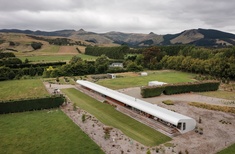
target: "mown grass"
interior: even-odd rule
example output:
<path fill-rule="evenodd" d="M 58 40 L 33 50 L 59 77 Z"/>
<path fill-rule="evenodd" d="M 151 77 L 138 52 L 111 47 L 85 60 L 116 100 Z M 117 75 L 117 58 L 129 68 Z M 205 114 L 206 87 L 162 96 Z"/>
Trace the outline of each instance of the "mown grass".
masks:
<path fill-rule="evenodd" d="M 225 149 L 217 153 L 218 154 L 235 154 L 235 143 Z"/>
<path fill-rule="evenodd" d="M 231 92 L 219 90 L 218 91 L 204 92 L 198 93 L 201 95 L 212 97 L 221 98 L 231 100 L 235 100 L 235 92 Z"/>
<path fill-rule="evenodd" d="M 39 79 L 28 79 L 26 80 L 19 80 L 5 81 L 1 81 L 0 84 L 0 100 L 9 100 L 25 98 L 40 97 L 46 96 L 49 95 L 41 80 Z"/>
<path fill-rule="evenodd" d="M 139 76 L 127 77 L 112 79 L 99 80 L 97 83 L 106 87 L 108 87 L 112 89 L 117 89 L 133 87 L 143 86 L 147 85 L 149 81 L 159 81 L 169 83 L 189 82 L 190 82 L 194 81 L 192 79 L 194 75 L 189 73 L 185 73 L 176 71 L 159 71 L 157 72 L 151 73 L 147 76 Z"/>
<path fill-rule="evenodd" d="M 213 105 L 204 103 L 194 102 L 190 102 L 189 105 L 194 106 L 200 108 L 208 109 L 209 110 L 220 111 L 224 112 L 233 113 L 235 114 L 235 107 L 222 106 L 218 105 Z"/>
<path fill-rule="evenodd" d="M 8 154 L 35 153 L 42 154 L 46 153 L 55 154 L 76 153 L 80 153 L 99 154 L 104 153 L 81 129 L 77 126 L 60 110 L 45 110 L 41 111 L 36 111 L 10 114 L 0 115 L 0 140 L 1 138 L 0 147 L 0 153 Z"/>
<path fill-rule="evenodd" d="M 161 144 L 171 140 L 172 139 L 155 130 L 135 120 L 126 115 L 125 115 L 118 111 L 113 107 L 111 105 L 102 103 L 86 95 L 75 89 L 71 88 L 69 89 L 63 89 L 62 91 L 70 98 L 72 102 L 76 103 L 76 105 L 93 115 L 103 123 L 106 125 L 108 125 L 119 129 L 125 134 L 131 138 L 147 146 L 153 146 Z"/>

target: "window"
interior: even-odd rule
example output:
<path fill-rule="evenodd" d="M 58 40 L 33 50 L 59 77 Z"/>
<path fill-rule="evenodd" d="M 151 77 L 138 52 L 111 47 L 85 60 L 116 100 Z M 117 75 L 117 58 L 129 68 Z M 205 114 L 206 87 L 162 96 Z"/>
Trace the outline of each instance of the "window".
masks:
<path fill-rule="evenodd" d="M 187 129 L 186 128 L 186 123 L 183 123 L 183 130 Z"/>
<path fill-rule="evenodd" d="M 178 123 L 177 128 L 180 129 L 181 129 L 181 127 L 182 123 Z"/>

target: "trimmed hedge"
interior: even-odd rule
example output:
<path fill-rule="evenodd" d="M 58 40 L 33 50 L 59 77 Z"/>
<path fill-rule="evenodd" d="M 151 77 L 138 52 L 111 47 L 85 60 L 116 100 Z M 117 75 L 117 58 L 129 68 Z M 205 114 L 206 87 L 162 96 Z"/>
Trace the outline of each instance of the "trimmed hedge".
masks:
<path fill-rule="evenodd" d="M 163 93 L 167 95 L 178 94 L 182 93 L 197 92 L 214 91 L 218 90 L 220 83 L 221 82 L 213 81 L 208 81 L 204 82 L 199 82 L 187 83 L 183 83 L 168 85 L 167 84 Z"/>
<path fill-rule="evenodd" d="M 6 101 L 0 102 L 0 114 L 8 113 L 19 112 L 29 111 L 36 110 L 47 109 L 54 108 L 58 107 L 63 104 L 65 98 L 61 95 L 59 96 L 54 96 L 41 98 L 37 98 L 22 100 L 18 100 Z"/>
<path fill-rule="evenodd" d="M 145 86 L 147 87 L 142 87 L 141 90 L 141 94 L 143 98 L 152 97 L 156 96 L 160 96 L 163 92 L 165 90 L 165 86 Z"/>
<path fill-rule="evenodd" d="M 197 92 L 214 91 L 218 90 L 220 83 L 221 82 L 215 81 L 206 81 L 202 82 L 184 83 L 173 84 L 169 84 L 161 86 L 150 86 L 142 87 L 141 89 L 141 93 L 142 97 L 146 98 L 148 97 L 152 97 L 161 95 L 163 93 L 166 95 L 178 94 L 182 93 Z"/>

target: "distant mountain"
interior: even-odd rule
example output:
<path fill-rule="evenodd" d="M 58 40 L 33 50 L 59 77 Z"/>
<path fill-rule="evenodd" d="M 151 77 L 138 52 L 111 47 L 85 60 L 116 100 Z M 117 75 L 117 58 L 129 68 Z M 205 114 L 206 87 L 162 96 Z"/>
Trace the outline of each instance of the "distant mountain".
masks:
<path fill-rule="evenodd" d="M 211 29 L 196 29 L 186 30 L 182 32 L 175 34 L 158 35 L 152 32 L 148 34 L 134 33 L 129 33 L 115 32 L 115 31 L 104 33 L 100 33 L 88 32 L 82 29 L 77 31 L 73 30 L 62 30 L 49 32 L 43 31 L 20 30 L 16 29 L 2 29 L 0 32 L 5 33 L 21 33 L 31 35 L 51 36 L 68 37 L 68 38 L 81 40 L 93 43 L 99 45 L 104 44 L 108 45 L 113 44 L 126 44 L 126 45 L 139 47 L 143 46 L 162 45 L 186 44 L 193 44 L 199 46 L 220 46 L 235 45 L 235 35 L 230 33 L 220 31 Z"/>

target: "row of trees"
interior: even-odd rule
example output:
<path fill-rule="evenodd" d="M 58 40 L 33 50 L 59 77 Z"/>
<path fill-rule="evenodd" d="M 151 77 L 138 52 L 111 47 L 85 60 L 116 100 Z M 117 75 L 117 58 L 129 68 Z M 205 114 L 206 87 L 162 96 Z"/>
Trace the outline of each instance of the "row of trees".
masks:
<path fill-rule="evenodd" d="M 85 50 L 85 54 L 95 56 L 100 56 L 104 54 L 105 55 L 109 58 L 114 59 L 124 59 L 124 56 L 128 53 L 129 49 L 129 47 L 127 46 L 110 47 L 108 47 L 88 46 Z"/>

